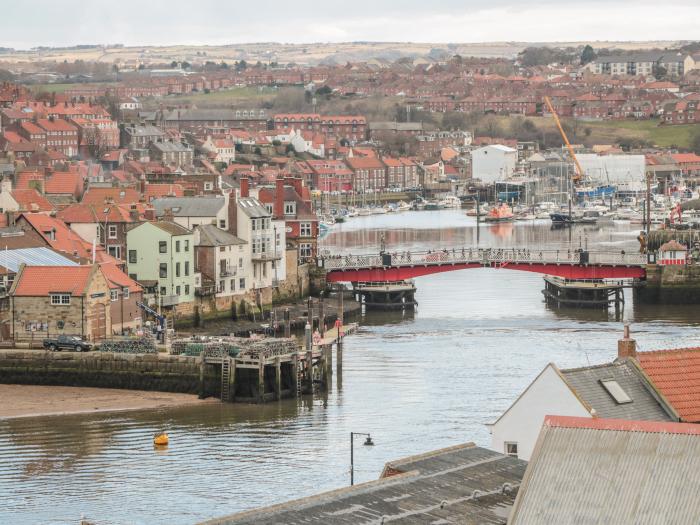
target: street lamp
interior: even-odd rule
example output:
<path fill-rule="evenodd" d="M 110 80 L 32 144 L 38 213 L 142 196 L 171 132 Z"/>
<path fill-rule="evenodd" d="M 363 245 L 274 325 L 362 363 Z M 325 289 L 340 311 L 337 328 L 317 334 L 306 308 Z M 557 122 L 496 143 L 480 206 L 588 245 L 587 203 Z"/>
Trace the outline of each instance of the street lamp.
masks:
<path fill-rule="evenodd" d="M 350 466 L 351 486 L 354 485 L 354 436 L 367 436 L 363 444 L 365 446 L 373 446 L 374 444 L 371 437 L 369 433 L 350 432 Z"/>

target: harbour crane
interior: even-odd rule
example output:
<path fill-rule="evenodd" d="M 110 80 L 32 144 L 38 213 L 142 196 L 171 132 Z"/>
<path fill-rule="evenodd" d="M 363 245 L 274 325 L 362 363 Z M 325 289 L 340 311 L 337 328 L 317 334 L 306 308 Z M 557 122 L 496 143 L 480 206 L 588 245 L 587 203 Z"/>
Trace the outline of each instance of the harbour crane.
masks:
<path fill-rule="evenodd" d="M 583 178 L 584 173 L 573 149 L 564 130 L 557 114 L 549 97 L 545 95 L 544 100 L 549 111 L 553 117 L 563 140 L 575 165 L 575 173 L 572 179 L 574 184 L 578 184 Z"/>

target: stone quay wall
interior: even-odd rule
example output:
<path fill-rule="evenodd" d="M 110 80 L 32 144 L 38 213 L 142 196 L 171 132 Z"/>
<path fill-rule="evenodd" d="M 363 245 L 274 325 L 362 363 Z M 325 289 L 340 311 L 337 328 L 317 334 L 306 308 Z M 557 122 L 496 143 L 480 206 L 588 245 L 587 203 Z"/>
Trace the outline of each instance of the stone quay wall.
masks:
<path fill-rule="evenodd" d="M 0 350 L 0 383 L 13 384 L 51 385 L 129 389 L 197 394 L 201 397 L 220 396 L 220 368 L 210 365 L 201 366 L 201 358 L 196 357 L 161 354 L 131 354 L 100 352 L 52 352 L 40 350 Z"/>

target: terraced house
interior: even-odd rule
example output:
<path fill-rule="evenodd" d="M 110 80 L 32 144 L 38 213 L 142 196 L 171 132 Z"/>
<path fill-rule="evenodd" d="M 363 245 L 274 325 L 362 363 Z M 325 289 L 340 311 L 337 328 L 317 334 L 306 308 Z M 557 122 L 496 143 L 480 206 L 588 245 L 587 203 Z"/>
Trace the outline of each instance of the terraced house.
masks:
<path fill-rule="evenodd" d="M 185 303 L 191 303 L 194 299 L 195 288 L 194 237 L 190 230 L 174 222 L 162 221 L 145 222 L 127 232 L 127 265 L 129 277 L 141 284 L 154 304 L 159 304 L 163 307 L 176 307 Z"/>

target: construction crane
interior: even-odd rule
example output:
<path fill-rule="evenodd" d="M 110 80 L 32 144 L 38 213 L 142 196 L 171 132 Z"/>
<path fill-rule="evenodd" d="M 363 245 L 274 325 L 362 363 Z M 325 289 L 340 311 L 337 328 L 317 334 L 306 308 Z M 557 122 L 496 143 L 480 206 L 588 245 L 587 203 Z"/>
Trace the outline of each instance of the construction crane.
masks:
<path fill-rule="evenodd" d="M 575 185 L 582 180 L 584 174 L 580 164 L 576 156 L 573 148 L 569 141 L 567 136 L 562 126 L 559 118 L 549 97 L 545 96 L 544 99 L 548 109 L 554 118 L 559 131 L 573 160 L 575 167 L 575 173 L 572 179 Z"/>

